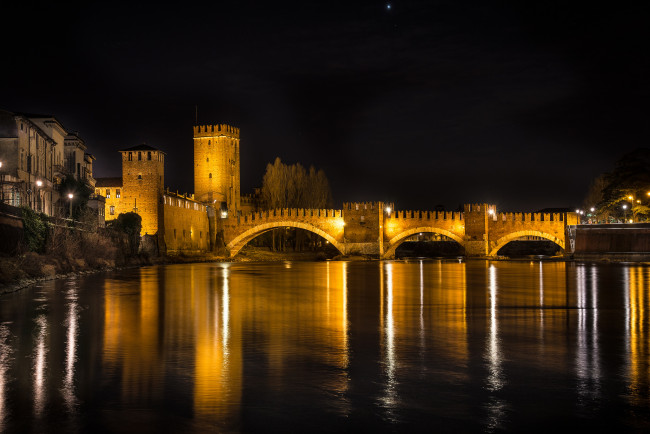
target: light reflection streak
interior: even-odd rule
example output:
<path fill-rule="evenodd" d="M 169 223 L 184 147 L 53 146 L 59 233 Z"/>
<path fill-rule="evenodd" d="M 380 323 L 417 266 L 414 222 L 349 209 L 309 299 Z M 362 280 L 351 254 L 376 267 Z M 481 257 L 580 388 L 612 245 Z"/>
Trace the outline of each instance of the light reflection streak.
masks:
<path fill-rule="evenodd" d="M 223 277 L 222 310 L 222 336 L 224 359 L 224 365 L 228 365 L 229 347 L 228 348 L 229 335 L 230 311 L 229 306 L 229 286 L 230 270 L 228 266 L 223 267 Z"/>
<path fill-rule="evenodd" d="M 6 387 L 8 380 L 8 374 L 9 367 L 12 357 L 12 348 L 9 343 L 10 332 L 5 322 L 0 325 L 0 432 L 4 432 L 5 419 L 7 418 L 8 414 L 5 401 Z"/>
<path fill-rule="evenodd" d="M 68 412 L 71 413 L 74 411 L 77 401 L 75 396 L 74 385 L 75 363 L 77 359 L 78 319 L 79 315 L 78 312 L 77 293 L 75 284 L 73 284 L 67 292 L 66 297 L 70 301 L 67 305 L 67 314 L 65 324 L 67 328 L 66 337 L 66 350 L 65 371 L 64 375 L 62 393 Z"/>
<path fill-rule="evenodd" d="M 647 269 L 639 267 L 626 267 L 624 271 L 626 317 L 626 346 L 629 354 L 628 367 L 628 398 L 634 405 L 647 406 L 650 402 L 648 391 L 648 385 L 650 381 L 650 373 L 648 372 L 646 360 L 650 345 L 645 334 L 645 326 L 648 320 L 647 313 L 649 278 Z"/>
<path fill-rule="evenodd" d="M 497 316 L 497 300 L 498 292 L 496 267 L 490 263 L 488 276 L 490 304 L 490 322 L 488 342 L 486 350 L 487 354 L 488 366 L 487 389 L 491 392 L 497 392 L 503 388 L 505 384 L 502 371 L 502 362 L 499 343 Z M 488 414 L 487 427 L 489 431 L 493 431 L 501 427 L 503 418 L 505 417 L 506 403 L 495 395 L 490 395 L 487 405 Z"/>
<path fill-rule="evenodd" d="M 382 316 L 381 320 L 383 337 L 383 351 L 386 379 L 385 394 L 382 400 L 383 404 L 391 410 L 396 403 L 395 358 L 395 351 L 394 344 L 395 332 L 393 312 L 393 263 L 385 263 L 385 289 L 384 287 L 383 270 L 379 269 L 382 276 L 380 281 L 382 298 Z M 383 300 L 384 288 L 386 293 L 385 298 L 385 315 L 383 315 Z"/>
<path fill-rule="evenodd" d="M 420 264 L 420 333 L 421 347 L 424 348 L 425 335 L 424 320 L 424 311 L 423 313 L 424 305 L 424 278 L 423 274 L 424 274 L 423 262 L 421 259 Z"/>
<path fill-rule="evenodd" d="M 348 322 L 347 299 L 348 284 L 347 281 L 347 271 L 348 263 L 343 261 L 342 266 L 342 308 L 343 312 L 342 319 L 343 352 L 344 356 L 344 368 L 348 369 L 349 363 L 349 353 L 348 330 Z M 329 304 L 329 262 L 328 264 L 328 306 Z"/>
<path fill-rule="evenodd" d="M 47 322 L 46 315 L 42 314 L 36 318 L 36 338 L 35 353 L 33 357 L 33 377 L 34 399 L 34 412 L 36 417 L 40 417 L 43 412 L 46 398 L 45 381 L 45 371 L 47 367 L 47 355 L 48 349 L 46 345 L 47 329 Z"/>
<path fill-rule="evenodd" d="M 576 282 L 578 317 L 578 327 L 576 363 L 578 380 L 578 393 L 584 399 L 594 400 L 600 396 L 600 370 L 599 359 L 597 302 L 598 296 L 597 278 L 596 271 L 592 267 L 590 278 L 588 279 L 585 266 L 579 266 L 576 271 Z M 588 280 L 591 285 L 588 289 Z"/>

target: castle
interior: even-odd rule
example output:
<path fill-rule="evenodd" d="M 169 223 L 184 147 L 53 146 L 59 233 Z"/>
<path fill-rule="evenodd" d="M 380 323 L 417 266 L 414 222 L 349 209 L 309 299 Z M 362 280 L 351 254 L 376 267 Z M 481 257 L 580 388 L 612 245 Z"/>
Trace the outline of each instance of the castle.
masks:
<path fill-rule="evenodd" d="M 145 144 L 134 146 L 120 151 L 122 163 L 122 176 L 118 178 L 96 178 L 95 193 L 106 197 L 105 214 L 106 221 L 115 220 L 120 213 L 135 212 L 142 217 L 141 235 L 152 236 L 159 252 L 171 254 L 183 252 L 192 253 L 205 252 L 214 248 L 216 240 L 217 217 L 224 217 L 230 214 L 236 215 L 241 212 L 239 146 L 240 136 L 239 129 L 225 124 L 194 126 L 194 194 L 177 194 L 164 187 L 165 152 Z"/>

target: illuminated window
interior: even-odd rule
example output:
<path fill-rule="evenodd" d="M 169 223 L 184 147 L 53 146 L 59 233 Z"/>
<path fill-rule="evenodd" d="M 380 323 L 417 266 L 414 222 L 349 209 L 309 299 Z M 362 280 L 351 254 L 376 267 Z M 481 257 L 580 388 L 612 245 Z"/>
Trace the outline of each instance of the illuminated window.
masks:
<path fill-rule="evenodd" d="M 115 207 L 114 206 L 110 206 L 109 211 L 110 215 L 114 215 L 115 211 Z"/>
<path fill-rule="evenodd" d="M 110 198 L 110 189 L 106 189 L 106 198 Z"/>
<path fill-rule="evenodd" d="M 120 189 L 116 189 L 116 198 L 120 198 L 121 197 L 120 193 Z"/>

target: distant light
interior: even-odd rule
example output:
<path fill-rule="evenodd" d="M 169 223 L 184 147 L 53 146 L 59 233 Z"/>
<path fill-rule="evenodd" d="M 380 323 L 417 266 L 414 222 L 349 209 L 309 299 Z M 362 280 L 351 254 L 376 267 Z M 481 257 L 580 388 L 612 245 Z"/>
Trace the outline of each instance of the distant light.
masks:
<path fill-rule="evenodd" d="M 69 199 L 72 199 L 73 198 L 73 194 L 71 193 L 69 193 L 68 196 Z"/>
<path fill-rule="evenodd" d="M 631 195 L 629 195 L 628 198 L 629 200 L 633 200 L 633 196 Z"/>
<path fill-rule="evenodd" d="M 593 208 L 592 206 L 590 209 L 591 212 L 594 212 L 595 210 L 594 206 Z"/>
<path fill-rule="evenodd" d="M 623 207 L 621 208 L 626 209 L 627 207 L 627 205 L 625 204 L 621 206 Z"/>
<path fill-rule="evenodd" d="M 578 209 L 575 210 L 576 213 L 580 213 L 580 210 Z"/>
<path fill-rule="evenodd" d="M 391 3 L 387 4 L 386 8 L 387 10 L 391 10 L 391 4 L 389 4 Z"/>
<path fill-rule="evenodd" d="M 630 218 L 629 223 L 633 223 L 633 219 L 631 219 Z"/>
<path fill-rule="evenodd" d="M 43 184 L 44 183 L 40 180 L 37 180 L 36 182 L 36 186 L 41 187 Z"/>
<path fill-rule="evenodd" d="M 226 212 L 228 211 L 222 210 L 221 213 L 221 218 L 226 218 L 228 213 Z"/>
<path fill-rule="evenodd" d="M 391 212 L 391 207 L 386 207 L 386 213 L 390 214 Z"/>
<path fill-rule="evenodd" d="M 581 210 L 580 213 L 580 215 L 584 215 L 584 211 Z"/>
<path fill-rule="evenodd" d="M 493 209 L 489 209 L 488 212 L 489 215 L 493 215 L 494 214 L 494 210 Z"/>
<path fill-rule="evenodd" d="M 3 163 L 2 162 L 1 160 L 0 162 L 0 168 L 1 168 Z M 650 195 L 650 192 L 648 192 L 648 195 Z"/>

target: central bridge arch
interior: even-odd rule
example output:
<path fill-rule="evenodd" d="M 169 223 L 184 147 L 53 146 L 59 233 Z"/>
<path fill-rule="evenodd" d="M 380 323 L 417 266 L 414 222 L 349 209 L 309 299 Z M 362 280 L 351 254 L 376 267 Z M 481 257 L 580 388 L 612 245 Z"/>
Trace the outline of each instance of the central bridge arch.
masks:
<path fill-rule="evenodd" d="M 303 229 L 319 235 L 326 240 L 332 245 L 341 253 L 345 253 L 345 249 L 342 243 L 338 241 L 335 237 L 323 230 L 312 224 L 303 222 L 288 220 L 283 221 L 276 221 L 258 225 L 251 228 L 238 235 L 227 244 L 227 248 L 232 258 L 249 242 L 256 237 L 264 233 L 277 228 L 289 227 Z"/>
<path fill-rule="evenodd" d="M 419 233 L 434 233 L 443 235 L 455 241 L 459 244 L 464 247 L 463 239 L 457 235 L 445 229 L 426 226 L 428 227 L 418 227 L 406 230 L 395 236 L 388 242 L 388 247 L 385 252 L 381 257 L 382 259 L 386 259 L 394 257 L 396 249 L 410 236 Z"/>
<path fill-rule="evenodd" d="M 496 256 L 498 251 L 508 243 L 517 239 L 524 236 L 535 236 L 539 237 L 544 238 L 555 243 L 560 246 L 564 251 L 565 247 L 565 241 L 553 235 L 539 231 L 531 230 L 527 231 L 522 231 L 514 232 L 504 236 L 497 240 L 494 248 L 490 249 L 489 256 Z"/>

